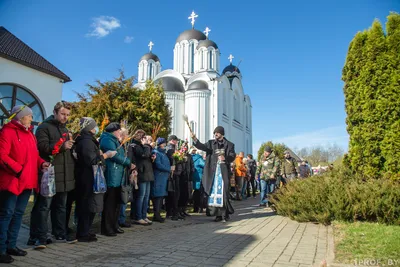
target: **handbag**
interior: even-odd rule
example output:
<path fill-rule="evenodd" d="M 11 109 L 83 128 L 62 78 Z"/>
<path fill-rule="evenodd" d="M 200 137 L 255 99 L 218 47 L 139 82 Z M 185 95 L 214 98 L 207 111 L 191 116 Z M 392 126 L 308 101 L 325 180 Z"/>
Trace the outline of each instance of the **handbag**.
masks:
<path fill-rule="evenodd" d="M 175 192 L 175 181 L 173 180 L 173 176 L 172 172 L 171 172 L 168 179 L 168 192 Z"/>
<path fill-rule="evenodd" d="M 101 163 L 97 165 L 92 165 L 93 172 L 94 176 L 93 193 L 97 194 L 101 193 L 105 193 L 107 190 L 107 186 L 103 170 Z"/>
<path fill-rule="evenodd" d="M 130 201 L 132 201 L 132 191 L 133 187 L 128 178 L 129 172 L 127 169 L 125 169 L 121 185 L 121 200 L 122 204 L 126 204 Z"/>

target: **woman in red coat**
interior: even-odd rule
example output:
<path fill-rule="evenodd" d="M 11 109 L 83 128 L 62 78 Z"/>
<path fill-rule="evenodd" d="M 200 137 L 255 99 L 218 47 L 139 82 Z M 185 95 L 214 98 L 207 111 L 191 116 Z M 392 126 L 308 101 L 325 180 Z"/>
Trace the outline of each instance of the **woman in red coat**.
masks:
<path fill-rule="evenodd" d="M 40 158 L 37 148 L 36 139 L 32 132 L 32 110 L 26 106 L 15 106 L 11 112 L 15 115 L 12 121 L 3 126 L 0 132 L 0 263 L 9 263 L 13 262 L 12 256 L 24 256 L 28 253 L 16 247 L 16 243 L 23 216 L 30 196 L 33 188 L 38 192 L 38 170 L 47 168 L 49 164 Z"/>

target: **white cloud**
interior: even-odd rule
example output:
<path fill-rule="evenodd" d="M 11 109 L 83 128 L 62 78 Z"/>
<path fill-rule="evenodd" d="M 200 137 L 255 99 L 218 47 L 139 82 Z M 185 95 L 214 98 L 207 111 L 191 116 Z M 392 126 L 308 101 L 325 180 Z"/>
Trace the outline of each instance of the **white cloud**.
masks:
<path fill-rule="evenodd" d="M 99 17 L 93 18 L 93 22 L 91 25 L 92 31 L 86 34 L 87 37 L 93 37 L 102 38 L 106 36 L 112 32 L 114 30 L 120 27 L 121 27 L 120 21 L 114 17 L 108 16 L 101 16 Z"/>
<path fill-rule="evenodd" d="M 253 153 L 257 153 L 258 150 L 263 142 L 270 140 L 275 143 L 283 143 L 292 149 L 295 148 L 313 147 L 319 145 L 324 146 L 330 144 L 336 144 L 343 148 L 347 152 L 349 136 L 348 137 L 345 126 L 335 126 L 317 130 L 310 132 L 301 133 L 278 138 L 274 138 L 265 140 L 255 140 L 253 143 Z"/>
<path fill-rule="evenodd" d="M 124 40 L 125 43 L 131 43 L 133 41 L 134 37 L 130 36 L 126 36 Z"/>

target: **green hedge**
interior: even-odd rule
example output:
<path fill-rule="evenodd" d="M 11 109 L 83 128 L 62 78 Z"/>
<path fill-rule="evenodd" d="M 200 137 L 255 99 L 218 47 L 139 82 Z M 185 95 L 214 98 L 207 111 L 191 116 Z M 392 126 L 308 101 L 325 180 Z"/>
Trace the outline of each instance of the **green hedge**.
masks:
<path fill-rule="evenodd" d="M 348 171 L 342 169 L 326 173 L 320 176 L 315 176 L 302 180 L 297 180 L 290 183 L 272 195 L 271 200 L 273 207 L 280 215 L 287 216 L 294 220 L 301 222 L 317 222 L 325 224 L 330 224 L 332 220 L 353 221 L 367 221 L 391 224 L 400 225 L 400 184 L 390 179 L 367 179 L 365 180 L 360 177 L 356 177 Z"/>

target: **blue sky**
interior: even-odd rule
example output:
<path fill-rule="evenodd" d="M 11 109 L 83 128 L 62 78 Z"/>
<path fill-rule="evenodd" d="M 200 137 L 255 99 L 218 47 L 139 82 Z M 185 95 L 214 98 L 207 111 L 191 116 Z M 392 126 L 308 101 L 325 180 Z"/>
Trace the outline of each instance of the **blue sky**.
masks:
<path fill-rule="evenodd" d="M 188 1 L 126 1 L 72 0 L 64 2 L 51 0 L 28 1 L 0 0 L 0 23 L 73 79 L 64 85 L 63 98 L 71 101 L 76 99 L 73 91 L 84 92 L 86 83 L 93 83 L 96 79 L 107 80 L 117 76 L 117 70 L 123 66 L 127 75 L 136 75 L 138 59 L 149 50 L 147 45 L 151 39 L 155 44 L 153 51 L 160 57 L 163 69 L 173 68 L 173 49 L 177 36 L 183 31 L 191 27 L 188 17 L 193 9 L 199 16 L 194 27 L 203 31 L 207 25 L 211 30 L 209 37 L 218 44 L 221 52 L 221 69 L 229 63 L 228 57 L 231 52 L 235 57 L 234 62 L 242 61 L 239 67 L 242 73 L 245 93 L 251 95 L 253 110 L 253 148 L 257 150 L 261 142 L 269 140 L 284 142 L 289 146 L 298 148 L 336 143 L 346 149 L 348 140 L 345 123 L 344 100 L 342 88 L 341 73 L 349 43 L 356 33 L 369 27 L 376 17 L 384 24 L 389 11 L 400 11 L 400 0 L 350 0 L 322 1 L 318 0 L 290 1 Z M 93 31 L 93 23 L 102 16 L 111 22 L 97 31 Z"/>

